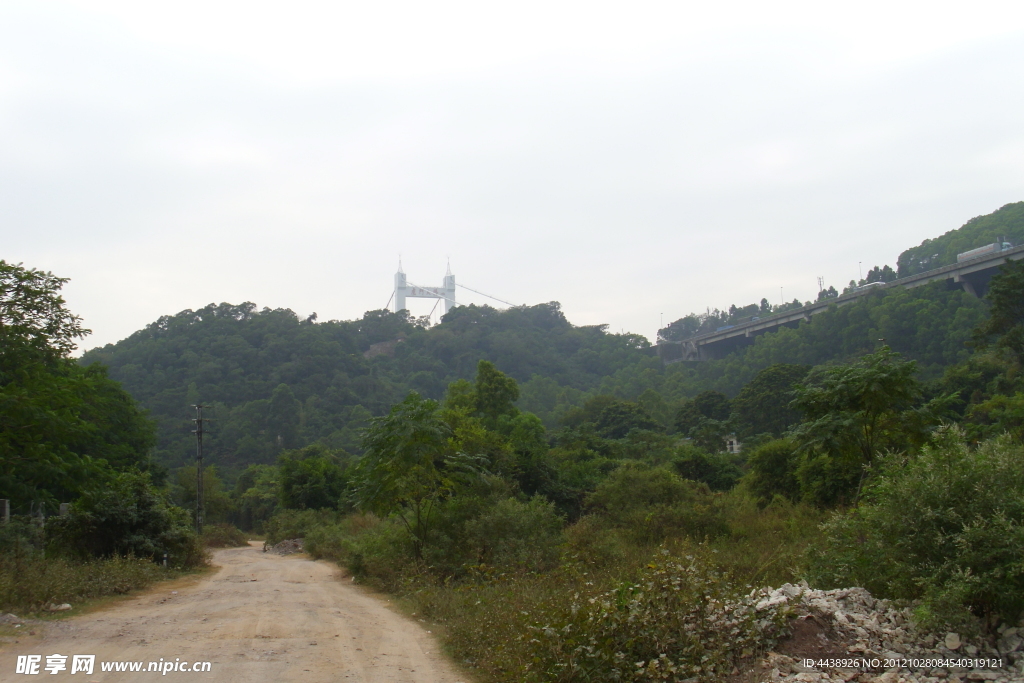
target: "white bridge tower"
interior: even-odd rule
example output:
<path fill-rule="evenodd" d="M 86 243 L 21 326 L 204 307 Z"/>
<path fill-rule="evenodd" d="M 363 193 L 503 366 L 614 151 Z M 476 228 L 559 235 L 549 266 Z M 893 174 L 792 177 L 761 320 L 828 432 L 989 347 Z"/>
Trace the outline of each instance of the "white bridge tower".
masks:
<path fill-rule="evenodd" d="M 430 298 L 443 300 L 445 314 L 456 305 L 455 278 L 451 271 L 449 265 L 441 287 L 423 287 L 409 283 L 400 263 L 399 268 L 395 276 L 395 288 L 394 292 L 395 312 L 406 309 L 406 298 Z"/>

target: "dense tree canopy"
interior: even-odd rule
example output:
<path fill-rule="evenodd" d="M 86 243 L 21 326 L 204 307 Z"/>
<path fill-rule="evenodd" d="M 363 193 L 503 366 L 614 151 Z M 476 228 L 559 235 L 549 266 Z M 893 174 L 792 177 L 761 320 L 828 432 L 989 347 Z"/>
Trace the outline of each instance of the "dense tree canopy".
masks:
<path fill-rule="evenodd" d="M 68 357 L 77 339 L 88 333 L 66 308 L 58 292 L 67 279 L 0 261 L 0 489 L 12 502 L 15 512 L 27 513 L 34 504 L 46 504 L 51 511 L 58 502 L 73 500 L 89 487 L 113 475 L 114 470 L 148 466 L 149 451 L 155 440 L 152 426 L 130 397 L 98 366 L 84 367 Z"/>

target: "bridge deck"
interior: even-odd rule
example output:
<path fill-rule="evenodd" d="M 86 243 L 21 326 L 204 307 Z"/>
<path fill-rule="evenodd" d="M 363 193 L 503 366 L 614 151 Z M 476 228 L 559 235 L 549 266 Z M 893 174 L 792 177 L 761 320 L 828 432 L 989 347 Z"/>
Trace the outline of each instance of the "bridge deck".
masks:
<path fill-rule="evenodd" d="M 963 286 L 966 291 L 977 297 L 982 279 L 986 282 L 999 266 L 1008 261 L 1024 259 L 1024 246 L 1019 246 L 991 255 L 945 266 L 880 285 L 863 288 L 826 300 L 781 313 L 738 324 L 725 329 L 701 335 L 679 342 L 659 341 L 658 346 L 683 345 L 682 357 L 674 360 L 705 360 L 709 354 L 701 352 L 709 346 L 743 338 L 750 338 L 757 334 L 808 319 L 815 314 L 825 311 L 832 305 L 841 306 L 854 302 L 875 291 L 897 287 L 912 288 L 943 280 L 950 280 Z"/>

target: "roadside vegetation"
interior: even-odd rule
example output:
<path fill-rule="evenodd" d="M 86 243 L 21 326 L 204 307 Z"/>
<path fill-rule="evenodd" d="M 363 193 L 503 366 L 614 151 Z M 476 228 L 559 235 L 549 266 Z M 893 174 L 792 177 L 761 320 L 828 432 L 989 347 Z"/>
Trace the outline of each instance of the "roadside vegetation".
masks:
<path fill-rule="evenodd" d="M 77 339 L 88 333 L 68 310 L 58 292 L 66 281 L 53 275 L 0 261 L 0 494 L 10 502 L 11 521 L 0 525 L 0 610 L 38 612 L 51 606 L 135 590 L 170 575 L 162 566 L 165 556 L 171 572 L 203 565 L 206 560 L 187 513 L 171 501 L 159 484 L 166 474 L 148 458 L 155 441 L 155 427 L 130 396 L 98 366 L 83 367 L 69 357 Z M 69 504 L 66 514 L 57 517 L 61 502 Z"/>

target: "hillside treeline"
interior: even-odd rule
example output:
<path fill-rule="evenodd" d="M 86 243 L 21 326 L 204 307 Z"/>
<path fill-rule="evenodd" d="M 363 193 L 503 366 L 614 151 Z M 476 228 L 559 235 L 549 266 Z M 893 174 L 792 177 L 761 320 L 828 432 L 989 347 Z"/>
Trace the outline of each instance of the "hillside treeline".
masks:
<path fill-rule="evenodd" d="M 271 463 L 280 452 L 313 443 L 359 453 L 359 431 L 411 391 L 439 401 L 452 381 L 472 377 L 478 360 L 487 359 L 520 384 L 519 407 L 538 416 L 547 428 L 556 428 L 567 414 L 600 394 L 640 403 L 669 430 L 680 402 L 711 389 L 733 397 L 760 371 L 776 363 L 811 365 L 854 358 L 885 345 L 918 362 L 922 377 L 933 380 L 968 355 L 970 331 L 986 315 L 984 302 L 938 284 L 911 290 L 889 290 L 866 297 L 863 301 L 814 316 L 809 323 L 758 337 L 754 345 L 708 363 L 664 365 L 641 336 L 610 334 L 600 326 L 578 327 L 568 322 L 555 303 L 505 310 L 472 306 L 454 308 L 439 325 L 425 329 L 404 315 L 377 310 L 351 322 L 302 320 L 289 310 L 256 310 L 252 304 L 211 306 L 166 317 L 121 342 L 85 353 L 82 364 L 102 363 L 159 424 L 154 460 L 169 468 L 180 467 L 194 457 L 190 404 L 212 405 L 207 453 L 231 479 L 249 463 Z"/>

